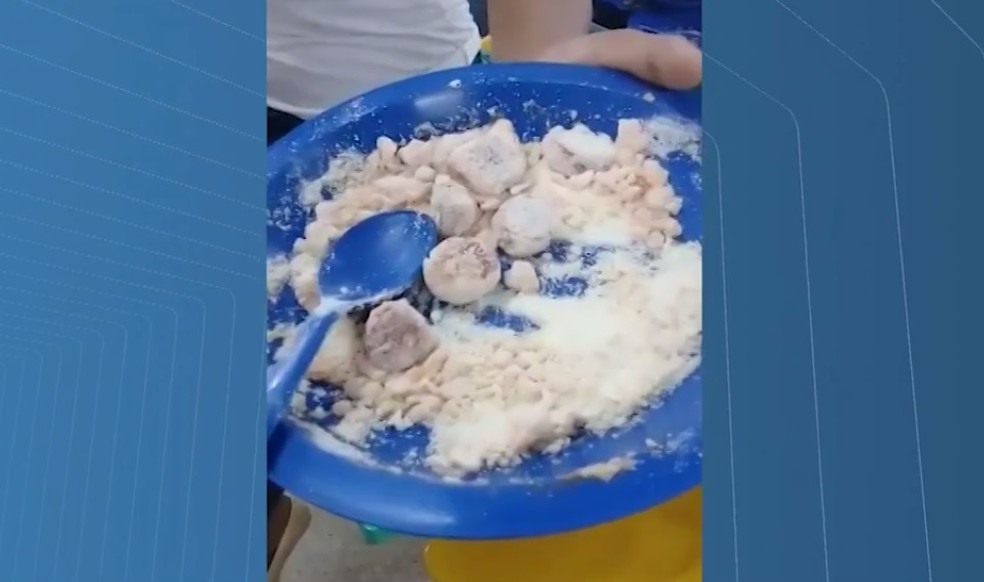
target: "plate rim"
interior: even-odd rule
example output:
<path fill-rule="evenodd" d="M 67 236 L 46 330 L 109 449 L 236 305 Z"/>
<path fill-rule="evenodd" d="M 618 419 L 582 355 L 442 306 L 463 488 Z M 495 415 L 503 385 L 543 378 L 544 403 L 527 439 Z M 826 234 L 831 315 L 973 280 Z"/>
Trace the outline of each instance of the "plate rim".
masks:
<path fill-rule="evenodd" d="M 699 434 L 688 443 L 688 450 L 677 458 L 682 467 L 669 479 L 653 470 L 668 464 L 648 454 L 631 470 L 623 471 L 607 482 L 595 479 L 557 480 L 549 484 L 484 486 L 438 482 L 433 479 L 412 478 L 323 451 L 306 436 L 303 428 L 282 425 L 268 444 L 268 455 L 274 459 L 268 466 L 268 478 L 294 495 L 341 517 L 405 534 L 453 539 L 499 539 L 552 534 L 606 522 L 642 510 L 687 491 L 701 482 L 702 430 L 701 370 L 699 366 L 673 393 L 690 390 L 698 408 Z M 494 84 L 532 78 L 541 83 L 582 86 L 633 95 L 653 104 L 655 113 L 661 106 L 672 111 L 691 110 L 680 117 L 701 124 L 699 90 L 680 92 L 657 89 L 623 73 L 595 67 L 549 63 L 484 64 L 438 71 L 388 84 L 348 100 L 306 121 L 267 149 L 267 181 L 291 165 L 291 157 L 304 146 L 389 103 L 416 95 L 456 89 L 452 84 Z M 420 503 L 415 509 L 406 502 L 395 508 L 379 502 L 414 495 Z M 352 496 L 353 487 L 324 487 L 323 480 L 351 480 L 361 486 Z M 614 501 L 603 506 L 591 502 L 600 495 Z M 288 470 L 287 466 L 310 466 L 302 471 Z M 455 505 L 468 511 L 451 511 Z M 393 495 L 400 488 L 402 495 Z"/>

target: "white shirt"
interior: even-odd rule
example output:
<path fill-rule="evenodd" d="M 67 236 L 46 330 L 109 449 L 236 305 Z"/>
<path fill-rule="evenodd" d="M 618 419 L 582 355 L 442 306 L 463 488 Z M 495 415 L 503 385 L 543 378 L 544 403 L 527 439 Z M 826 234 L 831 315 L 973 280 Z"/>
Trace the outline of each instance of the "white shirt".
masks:
<path fill-rule="evenodd" d="M 426 72 L 471 64 L 479 49 L 480 39 L 467 0 L 267 0 L 267 106 L 307 119 L 333 105 L 384 84 Z"/>

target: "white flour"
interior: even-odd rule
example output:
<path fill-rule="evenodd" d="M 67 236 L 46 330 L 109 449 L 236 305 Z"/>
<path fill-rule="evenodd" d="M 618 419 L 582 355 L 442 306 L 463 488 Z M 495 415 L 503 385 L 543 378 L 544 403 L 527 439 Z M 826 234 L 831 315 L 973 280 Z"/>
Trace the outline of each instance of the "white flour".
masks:
<path fill-rule="evenodd" d="M 503 198 L 519 194 L 542 200 L 552 210 L 551 236 L 576 243 L 562 263 L 546 253 L 529 260 L 541 284 L 571 275 L 586 280 L 586 290 L 579 297 L 554 297 L 500 287 L 467 306 L 435 312 L 431 319 L 440 344 L 424 361 L 400 373 L 385 372 L 370 365 L 363 351 L 360 327 L 347 320 L 336 325 L 308 373 L 308 379 L 340 385 L 344 393 L 330 411 L 339 420 L 331 431 L 346 442 L 361 444 L 376 430 L 388 426 L 403 429 L 420 422 L 432 430 L 425 463 L 440 474 L 458 477 L 489 467 L 514 465 L 531 451 L 559 452 L 580 429 L 603 432 L 622 425 L 639 410 L 676 385 L 699 365 L 701 334 L 701 249 L 699 243 L 677 243 L 679 202 L 661 165 L 644 157 L 671 143 L 686 153 L 692 134 L 670 121 L 666 139 L 653 141 L 651 122 L 620 123 L 620 135 L 614 142 L 591 135 L 585 129 L 555 130 L 545 143 L 522 145 L 527 167 L 521 182 L 482 183 L 481 193 L 473 192 L 482 214 L 470 235 L 496 242 L 489 221 Z M 435 137 L 433 147 L 415 143 L 413 156 L 404 155 L 391 140 L 380 140 L 380 147 L 367 158 L 333 163 L 334 172 L 306 187 L 305 204 L 316 205 L 316 215 L 291 257 L 291 284 L 303 307 L 314 310 L 320 300 L 314 270 L 328 243 L 356 221 L 383 209 L 408 208 L 433 213 L 427 200 L 434 177 L 459 169 L 476 182 L 478 174 L 450 154 L 476 140 L 483 132 Z M 476 315 L 490 307 L 530 321 L 536 327 L 520 333 L 477 324 Z M 617 249 L 597 254 L 592 265 L 581 264 L 580 246 L 616 245 Z M 628 467 L 616 462 L 578 476 L 601 478 Z M 320 190 L 330 182 L 335 198 L 322 202 Z M 355 170 L 347 175 L 336 170 L 342 166 Z M 459 165 L 448 168 L 449 157 Z"/>
<path fill-rule="evenodd" d="M 688 121 L 663 117 L 656 117 L 646 121 L 645 124 L 648 132 L 654 136 L 653 144 L 651 149 L 652 153 L 662 158 L 666 158 L 671 153 L 680 152 L 700 162 L 701 157 L 701 144 L 702 130 L 700 126 Z"/>
<path fill-rule="evenodd" d="M 282 255 L 278 255 L 267 259 L 266 266 L 267 296 L 272 299 L 276 297 L 287 282 L 290 277 L 290 267 L 288 259 Z"/>

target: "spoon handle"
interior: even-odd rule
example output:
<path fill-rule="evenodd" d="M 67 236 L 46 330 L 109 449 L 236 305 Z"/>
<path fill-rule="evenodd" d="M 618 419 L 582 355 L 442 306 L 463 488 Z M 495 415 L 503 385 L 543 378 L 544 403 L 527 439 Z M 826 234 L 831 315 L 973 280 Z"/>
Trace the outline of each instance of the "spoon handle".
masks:
<path fill-rule="evenodd" d="M 294 338 L 294 344 L 291 353 L 283 360 L 267 369 L 267 433 L 268 439 L 287 411 L 291 395 L 300 384 L 331 327 L 342 314 L 338 312 L 330 312 L 324 315 L 312 315 L 298 326 Z"/>

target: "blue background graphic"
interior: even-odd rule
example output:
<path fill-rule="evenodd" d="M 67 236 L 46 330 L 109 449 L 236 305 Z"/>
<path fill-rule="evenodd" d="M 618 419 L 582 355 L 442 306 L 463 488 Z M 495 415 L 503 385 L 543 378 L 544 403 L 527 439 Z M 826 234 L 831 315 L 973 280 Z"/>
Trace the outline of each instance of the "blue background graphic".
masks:
<path fill-rule="evenodd" d="M 983 514 L 978 419 L 984 404 L 978 374 L 984 281 L 979 275 L 979 135 L 984 126 L 984 6 L 974 2 L 923 0 L 706 0 L 704 5 L 705 229 L 705 581 L 890 582 L 975 580 Z M 260 2 L 149 0 L 8 0 L 0 6 L 0 483 L 0 581 L 215 581 L 263 579 L 264 519 L 261 379 L 263 374 L 264 5 Z"/>
<path fill-rule="evenodd" d="M 0 581 L 150 581 L 262 580 L 265 542 L 264 447 L 259 432 L 264 348 L 264 27 L 264 4 L 227 1 L 189 4 L 164 0 L 7 1 L 0 9 L 0 382 Z"/>
<path fill-rule="evenodd" d="M 984 54 L 976 38 L 984 38 L 984 5 L 972 2 L 899 1 L 709 0 L 704 2 L 705 102 L 705 439 L 704 574 L 707 581 L 912 582 L 976 579 L 982 514 L 978 416 L 982 401 L 977 370 L 982 288 L 979 263 L 978 135 L 984 127 Z"/>

